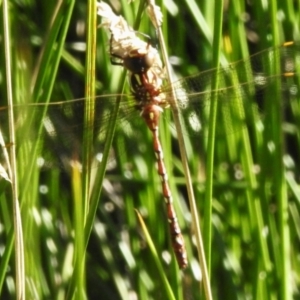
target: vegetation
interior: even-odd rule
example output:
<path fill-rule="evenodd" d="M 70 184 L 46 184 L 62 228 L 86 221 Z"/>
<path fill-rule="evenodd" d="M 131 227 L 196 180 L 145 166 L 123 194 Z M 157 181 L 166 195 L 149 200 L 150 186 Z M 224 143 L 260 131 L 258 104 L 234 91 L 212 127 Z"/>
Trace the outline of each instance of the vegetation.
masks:
<path fill-rule="evenodd" d="M 16 299 L 16 278 L 23 273 L 15 267 L 15 253 L 23 253 L 25 258 L 26 299 L 205 299 L 187 194 L 186 185 L 171 113 L 167 108 L 161 119 L 160 135 L 175 207 L 185 240 L 189 262 L 187 270 L 179 270 L 172 251 L 159 177 L 156 170 L 151 135 L 139 114 L 129 103 L 130 97 L 123 96 L 118 112 L 116 94 L 130 92 L 123 67 L 111 65 L 109 53 L 109 35 L 100 27 L 96 27 L 94 2 L 77 0 L 47 1 L 28 0 L 9 2 L 9 37 L 4 39 L 4 27 L 1 21 L 1 44 L 9 40 L 11 44 L 12 92 L 14 104 L 17 157 L 18 198 L 21 209 L 24 246 L 14 247 L 15 231 L 11 183 L 0 176 L 0 238 L 1 248 L 0 271 L 0 299 Z M 213 68 L 218 63 L 212 58 L 216 15 L 223 16 L 220 56 L 221 72 L 210 71 L 197 77 L 204 93 L 191 98 L 194 111 L 201 113 L 201 134 L 185 120 L 185 141 L 210 277 L 213 299 L 296 299 L 300 297 L 299 285 L 300 197 L 299 178 L 300 133 L 299 77 L 286 70 L 299 71 L 300 44 L 278 48 L 284 41 L 300 41 L 299 3 L 287 0 L 276 5 L 275 1 L 251 3 L 235 0 L 225 3 L 223 9 L 218 1 L 206 1 L 202 4 L 187 0 L 178 3 L 158 1 L 164 16 L 163 33 L 176 77 L 185 77 Z M 141 2 L 131 3 L 112 1 L 113 10 L 124 17 L 129 24 L 140 32 L 150 35 L 151 41 L 160 50 L 155 31 Z M 4 152 L 12 146 L 8 131 L 9 122 L 7 109 L 9 94 L 6 75 L 4 45 L 0 50 L 0 126 L 5 142 Z M 136 212 L 141 214 L 158 255 L 152 253 Z M 217 97 L 217 124 L 209 124 L 210 100 Z M 217 75 L 217 85 L 228 89 L 210 93 L 211 82 Z M 216 127 L 215 143 L 210 143 L 208 136 L 211 125 Z M 100 159 L 89 165 L 90 155 L 96 153 Z M 224 69 L 228 62 L 240 61 L 237 65 Z M 270 49 L 249 60 L 249 56 L 265 49 Z M 213 158 L 213 165 L 209 167 L 207 157 Z M 7 168 L 3 154 L 0 163 Z M 94 105 L 92 100 L 94 91 L 97 96 Z M 255 67 L 256 75 L 251 72 L 250 66 Z M 237 88 L 238 83 L 249 82 Z M 5 21 L 5 9 L 1 19 Z"/>

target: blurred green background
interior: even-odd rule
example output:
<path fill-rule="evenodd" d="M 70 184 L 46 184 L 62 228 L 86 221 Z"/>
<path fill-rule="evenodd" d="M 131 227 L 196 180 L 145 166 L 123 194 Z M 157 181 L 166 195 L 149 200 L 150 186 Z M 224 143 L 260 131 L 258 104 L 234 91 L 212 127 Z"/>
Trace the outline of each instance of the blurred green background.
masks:
<path fill-rule="evenodd" d="M 186 243 L 190 266 L 183 272 L 178 269 L 171 247 L 159 176 L 156 171 L 151 134 L 136 112 L 126 116 L 126 97 L 122 98 L 120 115 L 116 120 L 116 129 L 108 160 L 107 171 L 103 179 L 104 162 L 91 166 L 91 179 L 86 175 L 89 169 L 78 173 L 74 162 L 81 161 L 81 152 L 88 152 L 86 140 L 95 146 L 94 152 L 104 152 L 107 131 L 114 126 L 109 120 L 116 102 L 116 96 L 103 96 L 121 93 L 125 81 L 124 93 L 129 93 L 128 83 L 121 67 L 111 65 L 109 53 L 109 35 L 100 27 L 95 30 L 97 36 L 86 26 L 95 12 L 88 10 L 89 1 L 28 1 L 10 1 L 9 7 L 12 79 L 12 90 L 17 120 L 14 125 L 17 136 L 17 171 L 24 241 L 25 267 L 26 299 L 205 299 L 195 244 L 182 166 L 170 112 L 166 111 L 161 119 L 161 139 L 175 206 Z M 208 148 L 207 135 L 185 135 L 185 140 L 209 266 L 213 299 L 300 299 L 299 285 L 300 271 L 299 260 L 300 220 L 299 157 L 300 153 L 299 132 L 300 117 L 299 96 L 299 80 L 297 74 L 289 80 L 277 75 L 267 87 L 250 98 L 239 89 L 228 90 L 223 93 L 226 102 L 235 104 L 242 99 L 246 110 L 255 105 L 259 111 L 245 127 L 233 123 L 230 130 L 222 123 L 229 117 L 218 115 L 216 125 L 227 133 L 216 136 L 215 148 Z M 238 81 L 241 75 L 251 78 L 248 56 L 271 47 L 269 51 L 259 56 L 271 74 L 286 61 L 281 50 L 275 47 L 287 41 L 300 41 L 299 1 L 225 1 L 223 8 L 218 1 L 157 1 L 164 15 L 163 32 L 175 76 L 184 77 L 204 71 L 215 66 L 212 60 L 215 13 L 223 14 L 221 58 L 221 65 L 240 60 L 236 72 Z M 16 273 L 14 260 L 12 195 L 9 182 L 0 178 L 0 197 L 1 299 L 14 299 Z M 139 25 L 137 30 L 150 36 L 152 44 L 160 50 L 155 31 L 144 9 L 139 15 L 140 2 L 110 1 L 115 13 L 124 17 L 131 26 Z M 88 93 L 88 76 L 95 80 L 96 100 L 95 120 L 92 125 L 98 137 L 93 140 L 89 133 L 83 138 L 84 129 L 92 129 L 83 119 L 84 99 L 73 102 L 64 101 L 85 97 Z M 4 46 L 0 50 L 0 123 L 7 147 L 9 145 Z M 206 159 L 210 151 L 214 151 L 212 211 L 205 200 L 207 170 Z M 161 267 L 153 257 L 137 219 L 135 208 L 141 213 L 156 248 Z M 86 55 L 93 39 L 97 41 L 95 71 L 86 67 Z M 54 122 L 55 130 L 50 129 L 52 136 L 39 133 L 44 113 Z M 296 62 L 294 69 L 299 71 L 300 49 L 297 43 L 286 56 Z M 210 92 L 194 99 L 194 107 L 209 108 Z M 212 71 L 196 77 L 206 90 L 216 72 Z M 219 108 L 222 109 L 222 93 L 217 91 Z M 41 155 L 44 159 L 44 166 L 37 166 L 36 161 Z M 1 24 L 1 45 L 4 45 L 3 22 Z M 225 84 L 223 68 L 220 74 L 220 84 Z M 249 83 L 245 89 L 254 90 L 255 83 Z M 87 32 L 93 33 L 87 46 Z M 285 87 L 297 89 L 294 95 Z M 60 101 L 57 105 L 44 104 Z M 1 163 L 6 166 L 2 154 Z"/>

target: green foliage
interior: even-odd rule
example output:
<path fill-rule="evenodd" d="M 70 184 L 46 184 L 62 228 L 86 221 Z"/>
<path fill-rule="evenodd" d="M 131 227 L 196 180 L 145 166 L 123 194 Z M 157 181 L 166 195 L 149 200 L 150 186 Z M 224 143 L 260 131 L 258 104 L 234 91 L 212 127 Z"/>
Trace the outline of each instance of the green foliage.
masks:
<path fill-rule="evenodd" d="M 184 271 L 179 270 L 172 252 L 160 181 L 156 171 L 150 131 L 124 96 L 120 103 L 120 112 L 116 111 L 118 93 L 130 93 L 122 67 L 110 65 L 108 34 L 101 28 L 97 28 L 97 38 L 90 26 L 93 12 L 86 7 L 86 1 L 63 0 L 58 7 L 54 1 L 11 1 L 9 9 L 14 108 L 16 121 L 14 127 L 17 137 L 17 171 L 24 241 L 25 268 L 27 299 L 204 299 L 197 253 L 194 242 L 184 177 L 172 118 L 168 110 L 162 115 L 160 133 L 174 204 L 185 239 L 190 266 Z M 297 43 L 287 50 L 275 47 L 289 40 L 299 41 L 299 8 L 295 2 L 288 0 L 277 4 L 233 0 L 223 8 L 223 30 L 220 60 L 223 67 L 230 62 L 244 60 L 219 72 L 219 86 L 223 92 L 209 92 L 214 71 L 204 73 L 196 78 L 206 94 L 191 96 L 194 111 L 201 111 L 204 134 L 200 135 L 185 122 L 185 140 L 203 235 L 212 230 L 212 235 L 205 240 L 204 248 L 209 250 L 209 268 L 213 299 L 299 299 L 300 190 L 299 185 L 300 125 L 299 76 L 271 76 L 282 72 L 289 58 L 297 62 L 296 69 L 299 75 L 300 48 Z M 212 54 L 215 10 L 221 10 L 214 1 L 188 1 L 169 2 L 161 6 L 164 15 L 163 32 L 176 76 L 181 77 L 204 71 L 212 67 Z M 14 264 L 12 195 L 10 184 L 0 177 L 0 242 L 1 246 L 0 273 L 0 299 L 15 299 L 15 273 Z M 122 15 L 130 25 L 139 24 L 138 30 L 151 36 L 153 45 L 157 43 L 155 30 L 139 2 L 113 1 L 115 12 Z M 5 69 L 0 69 L 0 128 L 9 147 Z M 207 142 L 209 99 L 214 96 L 218 97 L 215 146 Z M 206 158 L 213 153 L 212 211 L 207 210 L 206 195 Z M 84 119 L 85 97 L 92 94 L 87 89 L 95 83 L 97 97 L 90 116 Z M 262 68 L 268 84 L 255 91 L 257 74 L 252 73 L 250 66 Z M 94 58 L 86 59 L 85 49 L 91 49 L 96 39 L 96 75 L 90 67 Z M 157 253 L 150 247 L 135 210 L 141 214 Z M 79 167 L 79 162 L 88 161 L 89 152 L 103 153 L 102 162 L 85 163 Z M 250 55 L 271 47 L 256 58 L 245 59 Z M 0 47 L 1 66 L 5 66 L 4 49 Z M 35 163 L 41 155 L 46 163 L 41 167 Z M 124 110 L 132 113 L 125 118 Z M 90 35 L 86 45 L 86 30 Z M 240 82 L 248 82 L 234 89 Z"/>

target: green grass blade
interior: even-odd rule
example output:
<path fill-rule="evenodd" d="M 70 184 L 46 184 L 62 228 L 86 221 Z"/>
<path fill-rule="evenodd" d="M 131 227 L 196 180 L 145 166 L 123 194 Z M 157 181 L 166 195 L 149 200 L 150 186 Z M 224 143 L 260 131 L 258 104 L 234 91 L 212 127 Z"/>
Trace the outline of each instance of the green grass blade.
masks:
<path fill-rule="evenodd" d="M 209 273 L 211 273 L 211 253 L 212 231 L 211 227 L 212 225 L 212 210 L 213 188 L 213 181 L 215 141 L 215 135 L 217 116 L 217 105 L 218 103 L 217 94 L 213 93 L 212 96 L 210 110 L 210 120 L 208 137 L 207 154 L 207 181 L 205 199 L 205 206 L 204 219 L 205 221 L 203 230 L 204 234 L 203 235 L 205 251 L 208 269 Z M 221 41 L 222 24 L 223 16 L 222 11 L 223 5 L 223 1 L 216 1 L 215 6 L 215 17 L 214 15 L 215 22 L 214 26 L 213 55 L 213 65 L 217 68 L 219 68 Z M 212 79 L 211 90 L 213 91 L 217 90 L 219 82 L 218 76 Z"/>

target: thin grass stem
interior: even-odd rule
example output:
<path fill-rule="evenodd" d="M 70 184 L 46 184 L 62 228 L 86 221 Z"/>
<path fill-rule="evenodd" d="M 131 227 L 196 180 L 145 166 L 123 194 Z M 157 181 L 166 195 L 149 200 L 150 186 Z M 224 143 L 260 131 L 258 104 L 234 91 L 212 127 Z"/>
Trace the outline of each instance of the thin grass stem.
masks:
<path fill-rule="evenodd" d="M 7 88 L 6 86 L 7 93 L 9 124 L 9 133 L 11 145 L 10 150 L 10 160 L 11 172 L 10 176 L 12 192 L 14 232 L 15 244 L 15 263 L 16 285 L 16 293 L 17 299 L 25 299 L 25 272 L 24 249 L 22 223 L 18 195 L 18 179 L 17 175 L 16 150 L 16 145 L 14 121 L 12 82 L 11 61 L 10 51 L 11 52 L 9 25 L 10 24 L 9 17 L 8 2 L 5 0 L 3 2 L 3 17 L 5 60 L 6 80 Z"/>

